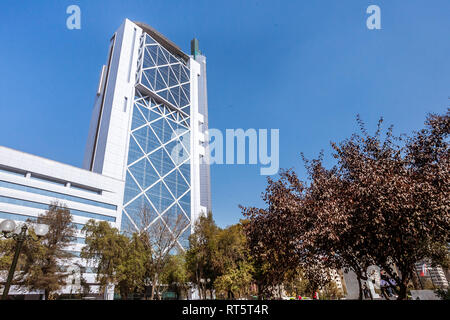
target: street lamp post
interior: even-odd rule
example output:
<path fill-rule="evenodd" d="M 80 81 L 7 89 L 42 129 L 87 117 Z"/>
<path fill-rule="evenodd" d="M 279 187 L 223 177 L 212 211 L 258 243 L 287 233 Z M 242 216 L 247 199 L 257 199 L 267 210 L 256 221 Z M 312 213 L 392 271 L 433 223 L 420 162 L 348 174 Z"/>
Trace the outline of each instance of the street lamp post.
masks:
<path fill-rule="evenodd" d="M 16 225 L 14 221 L 10 220 L 4 220 L 0 225 L 0 230 L 5 238 L 10 239 L 10 238 L 14 239 L 17 243 L 12 263 L 10 268 L 5 286 L 3 291 L 2 300 L 6 300 L 9 292 L 10 287 L 15 271 L 18 260 L 23 244 L 26 240 L 30 240 L 37 241 L 48 233 L 49 228 L 48 225 L 43 224 L 39 224 L 34 228 L 35 234 L 39 237 L 36 239 L 31 236 L 27 234 L 28 227 L 25 223 L 21 228 L 21 230 L 19 233 L 15 233 Z"/>

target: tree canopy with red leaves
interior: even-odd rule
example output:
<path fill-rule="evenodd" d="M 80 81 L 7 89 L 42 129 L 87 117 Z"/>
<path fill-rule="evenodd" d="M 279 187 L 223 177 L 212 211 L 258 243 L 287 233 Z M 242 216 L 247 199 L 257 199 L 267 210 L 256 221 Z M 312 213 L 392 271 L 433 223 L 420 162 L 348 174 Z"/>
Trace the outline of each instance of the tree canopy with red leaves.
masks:
<path fill-rule="evenodd" d="M 304 159 L 308 173 L 308 182 L 301 181 L 293 170 L 282 171 L 279 180 L 268 179 L 268 185 L 263 196 L 268 208 L 242 208 L 243 212 L 249 219 L 246 229 L 249 245 L 256 260 L 266 261 L 263 278 L 268 287 L 279 283 L 285 274 L 299 267 L 305 270 L 316 270 L 318 265 L 323 269 L 328 268 L 354 270 L 359 280 L 367 278 L 366 269 L 373 264 L 384 270 L 384 276 L 395 281 L 399 299 L 406 299 L 407 287 L 414 274 L 415 263 L 424 259 L 430 259 L 435 263 L 446 265 L 448 261 L 448 244 L 450 240 L 450 165 L 448 137 L 450 129 L 450 111 L 443 115 L 429 115 L 425 123 L 426 127 L 410 136 L 394 137 L 392 127 L 382 134 L 383 119 L 379 121 L 375 135 L 369 135 L 362 121 L 358 118 L 362 134 L 356 134 L 338 144 L 332 143 L 336 164 L 330 169 L 324 168 L 322 155 L 317 159 L 310 161 Z M 310 272 L 311 278 L 316 278 L 317 287 L 322 285 L 323 272 Z"/>

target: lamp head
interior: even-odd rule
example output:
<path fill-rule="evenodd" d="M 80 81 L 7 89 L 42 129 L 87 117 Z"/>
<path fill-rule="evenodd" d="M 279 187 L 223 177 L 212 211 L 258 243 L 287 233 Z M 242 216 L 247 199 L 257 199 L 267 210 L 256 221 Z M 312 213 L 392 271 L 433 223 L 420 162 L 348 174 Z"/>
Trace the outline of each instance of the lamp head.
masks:
<path fill-rule="evenodd" d="M 12 220 L 4 220 L 0 225 L 0 231 L 6 233 L 12 232 L 16 229 L 16 225 L 14 221 Z"/>
<path fill-rule="evenodd" d="M 35 233 L 38 237 L 42 237 L 46 235 L 47 234 L 49 230 L 49 226 L 45 224 L 37 224 L 35 228 L 34 229 Z"/>

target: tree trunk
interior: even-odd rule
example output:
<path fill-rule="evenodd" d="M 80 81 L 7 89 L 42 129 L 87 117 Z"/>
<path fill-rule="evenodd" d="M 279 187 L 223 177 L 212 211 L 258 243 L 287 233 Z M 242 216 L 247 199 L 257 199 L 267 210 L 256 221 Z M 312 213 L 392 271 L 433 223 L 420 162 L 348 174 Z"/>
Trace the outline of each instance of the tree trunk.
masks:
<path fill-rule="evenodd" d="M 120 289 L 121 299 L 124 300 L 128 300 L 128 292 L 126 290 L 122 289 Z"/>
<path fill-rule="evenodd" d="M 261 282 L 258 282 L 257 285 L 257 294 L 258 300 L 262 300 L 264 299 L 263 290 Z"/>
<path fill-rule="evenodd" d="M 423 286 L 419 277 L 418 276 L 416 271 L 414 271 L 412 275 L 412 279 L 414 287 L 417 290 L 423 290 Z"/>
<path fill-rule="evenodd" d="M 151 294 L 150 300 L 154 300 L 156 285 L 158 276 L 157 273 L 155 273 L 153 279 L 152 285 Z"/>
<path fill-rule="evenodd" d="M 386 289 L 387 291 L 386 287 L 382 287 L 381 290 L 382 295 L 383 295 L 386 300 L 390 300 L 388 295 L 387 294 Z"/>
<path fill-rule="evenodd" d="M 148 294 L 147 296 L 148 287 L 144 285 L 144 300 L 148 300 Z"/>
<path fill-rule="evenodd" d="M 202 288 L 203 290 L 202 285 L 200 279 L 201 281 L 201 271 L 197 269 L 196 272 L 196 279 L 198 291 L 199 297 L 201 301 L 203 299 L 202 294 L 203 296 Z"/>
<path fill-rule="evenodd" d="M 363 300 L 363 294 L 362 290 L 361 277 L 357 275 L 358 284 L 359 290 L 359 295 L 358 300 Z"/>
<path fill-rule="evenodd" d="M 406 278 L 401 279 L 403 280 L 399 283 L 399 289 L 398 296 L 397 300 L 405 300 L 407 297 L 407 292 L 408 278 L 404 277 Z"/>
<path fill-rule="evenodd" d="M 203 290 L 202 288 L 203 292 L 204 300 L 208 299 L 207 298 L 207 292 L 206 285 L 204 285 L 202 286 Z"/>

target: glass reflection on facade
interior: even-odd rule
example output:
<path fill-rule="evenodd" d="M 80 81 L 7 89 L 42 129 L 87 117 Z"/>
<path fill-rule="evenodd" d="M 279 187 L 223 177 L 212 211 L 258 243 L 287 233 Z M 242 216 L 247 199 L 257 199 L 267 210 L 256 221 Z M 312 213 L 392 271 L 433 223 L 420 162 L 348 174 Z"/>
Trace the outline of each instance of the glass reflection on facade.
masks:
<path fill-rule="evenodd" d="M 129 143 L 124 202 L 121 230 L 126 232 L 140 230 L 156 223 L 166 223 L 169 230 L 177 220 L 177 228 L 180 224 L 185 226 L 179 241 L 179 246 L 186 248 L 188 244 L 188 238 L 190 234 L 191 201 L 190 170 L 190 72 L 188 67 L 159 44 L 148 35 L 144 34 L 141 43 L 140 69 L 138 71 L 139 83 L 160 99 L 155 99 L 141 90 L 135 88 L 135 94 Z M 152 221 L 139 221 L 142 217 L 141 210 L 146 210 Z"/>
<path fill-rule="evenodd" d="M 168 102 L 188 116 L 190 115 L 190 70 L 183 62 L 167 51 L 164 47 L 160 45 L 146 33 L 142 40 L 141 49 L 141 58 L 142 62 L 140 76 L 140 83 L 163 99 Z"/>

